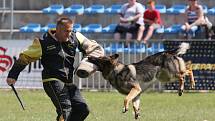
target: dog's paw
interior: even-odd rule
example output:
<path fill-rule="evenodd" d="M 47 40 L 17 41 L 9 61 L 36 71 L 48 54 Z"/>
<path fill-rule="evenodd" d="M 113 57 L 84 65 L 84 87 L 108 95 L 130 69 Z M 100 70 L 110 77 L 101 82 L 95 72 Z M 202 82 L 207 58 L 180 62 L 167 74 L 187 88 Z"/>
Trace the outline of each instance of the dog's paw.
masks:
<path fill-rule="evenodd" d="M 135 113 L 135 118 L 136 120 L 140 118 L 140 114 L 138 112 L 136 115 Z"/>
<path fill-rule="evenodd" d="M 191 89 L 194 89 L 195 87 L 195 81 L 191 81 Z"/>
<path fill-rule="evenodd" d="M 140 117 L 140 110 L 139 110 L 135 112 L 135 119 L 139 119 Z"/>
<path fill-rule="evenodd" d="M 179 89 L 178 91 L 178 95 L 181 96 L 183 95 L 183 90 Z"/>
<path fill-rule="evenodd" d="M 123 106 L 122 113 L 126 113 L 128 110 L 128 108 L 124 107 Z"/>

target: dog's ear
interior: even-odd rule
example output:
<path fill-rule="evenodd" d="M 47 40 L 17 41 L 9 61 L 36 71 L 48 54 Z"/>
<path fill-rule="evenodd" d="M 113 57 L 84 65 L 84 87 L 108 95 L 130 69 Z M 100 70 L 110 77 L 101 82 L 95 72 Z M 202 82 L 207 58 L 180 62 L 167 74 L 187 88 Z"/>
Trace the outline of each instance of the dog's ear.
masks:
<path fill-rule="evenodd" d="M 114 54 L 109 57 L 112 59 L 118 59 L 119 55 L 120 54 Z"/>
<path fill-rule="evenodd" d="M 114 54 L 110 56 L 112 64 L 116 65 L 118 62 L 118 60 L 119 54 Z"/>

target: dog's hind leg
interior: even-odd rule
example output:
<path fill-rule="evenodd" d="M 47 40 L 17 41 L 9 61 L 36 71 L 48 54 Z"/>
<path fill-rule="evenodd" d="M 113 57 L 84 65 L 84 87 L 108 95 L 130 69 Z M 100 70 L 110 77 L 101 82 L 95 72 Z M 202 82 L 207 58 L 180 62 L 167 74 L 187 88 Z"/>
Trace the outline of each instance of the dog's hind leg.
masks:
<path fill-rule="evenodd" d="M 186 75 L 188 75 L 189 76 L 191 89 L 194 89 L 195 85 L 194 75 L 193 74 L 192 67 L 192 63 L 193 62 L 189 61 L 187 62 L 186 63 Z"/>
<path fill-rule="evenodd" d="M 140 95 L 139 95 L 132 100 L 134 112 L 135 112 L 135 119 L 138 119 L 140 116 Z"/>
<path fill-rule="evenodd" d="M 182 96 L 184 88 L 184 77 L 181 76 L 179 79 L 179 84 L 178 95 L 181 96 Z"/>
<path fill-rule="evenodd" d="M 134 83 L 136 84 L 133 84 L 133 87 L 129 93 L 126 97 L 124 101 L 124 105 L 123 112 L 124 113 L 128 111 L 129 103 L 131 101 L 137 96 L 141 93 L 142 90 L 139 84 L 138 83 Z"/>
<path fill-rule="evenodd" d="M 195 86 L 195 82 L 192 70 L 189 70 L 188 73 L 190 80 L 190 85 L 193 90 Z"/>

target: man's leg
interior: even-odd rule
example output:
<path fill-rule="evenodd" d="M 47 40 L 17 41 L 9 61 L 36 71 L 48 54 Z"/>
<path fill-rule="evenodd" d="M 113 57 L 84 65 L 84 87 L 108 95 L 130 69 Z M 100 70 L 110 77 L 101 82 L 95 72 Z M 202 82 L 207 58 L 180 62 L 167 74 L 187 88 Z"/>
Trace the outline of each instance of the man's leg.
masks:
<path fill-rule="evenodd" d="M 114 33 L 114 40 L 115 40 L 119 41 L 121 37 L 120 33 Z"/>
<path fill-rule="evenodd" d="M 57 121 L 68 121 L 68 118 L 70 114 L 72 109 L 71 107 L 71 103 L 69 98 L 68 89 L 65 88 L 64 83 L 60 82 L 62 81 L 58 81 L 54 80 L 56 81 L 45 82 L 43 83 L 44 89 L 46 93 L 50 98 L 56 108 L 56 111 L 58 115 L 57 117 Z"/>
<path fill-rule="evenodd" d="M 145 28 L 144 25 L 141 25 L 138 30 L 137 36 L 137 40 L 140 42 L 142 39 Z"/>
<path fill-rule="evenodd" d="M 152 34 L 153 36 L 154 28 L 153 25 L 149 26 L 147 33 L 144 39 L 143 40 L 144 43 L 148 43 L 146 42 L 151 38 Z"/>
<path fill-rule="evenodd" d="M 78 90 L 77 86 L 73 85 L 69 86 L 68 87 L 70 96 L 72 111 L 69 117 L 69 120 L 67 121 L 84 121 L 87 116 L 88 116 L 89 112 L 88 106 L 87 105 L 85 101 L 81 95 L 81 93 L 79 89 Z"/>
<path fill-rule="evenodd" d="M 126 46 L 128 46 L 131 41 L 132 37 L 132 33 L 128 33 L 127 31 L 126 36 Z"/>

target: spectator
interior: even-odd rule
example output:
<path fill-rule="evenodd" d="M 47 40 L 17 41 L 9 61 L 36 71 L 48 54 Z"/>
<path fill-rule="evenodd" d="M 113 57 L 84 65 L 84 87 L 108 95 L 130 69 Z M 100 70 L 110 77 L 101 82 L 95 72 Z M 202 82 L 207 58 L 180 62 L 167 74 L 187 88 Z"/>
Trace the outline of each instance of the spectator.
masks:
<path fill-rule="evenodd" d="M 145 10 L 143 18 L 144 22 L 144 25 L 141 25 L 139 28 L 137 39 L 139 41 L 141 41 L 143 36 L 144 31 L 147 30 L 148 30 L 145 37 L 143 38 L 143 42 L 146 44 L 149 39 L 150 39 L 153 34 L 154 30 L 155 30 L 161 27 L 161 23 L 160 12 L 155 9 L 155 1 L 153 0 L 151 0 L 147 2 L 147 7 L 148 7 L 146 11 Z"/>
<path fill-rule="evenodd" d="M 125 3 L 121 8 L 120 17 L 120 21 L 115 30 L 114 34 L 114 38 L 115 40 L 119 40 L 121 38 L 121 34 L 125 33 L 126 35 L 126 45 L 128 45 L 128 44 L 132 38 L 134 34 L 138 32 L 139 26 L 139 24 L 137 24 L 138 19 L 142 16 L 143 12 L 143 8 L 142 4 L 139 3 L 134 0 L 128 0 L 128 3 Z"/>
<path fill-rule="evenodd" d="M 49 96 L 55 107 L 58 115 L 57 117 L 57 121 L 83 121 L 89 115 L 89 110 L 87 105 L 84 99 L 81 95 L 81 93 L 77 86 L 73 84 L 73 75 L 74 69 L 73 65 L 76 60 L 75 59 L 76 48 L 79 48 L 86 56 L 90 55 L 93 56 L 92 54 L 96 55 L 100 55 L 100 47 L 95 41 L 93 42 L 82 35 L 81 33 L 73 31 L 72 30 L 74 23 L 74 21 L 66 17 L 61 17 L 57 23 L 56 30 L 50 30 L 44 34 L 43 38 L 35 38 L 32 45 L 28 47 L 25 51 L 21 52 L 18 60 L 14 64 L 9 73 L 6 81 L 7 81 L 8 85 L 12 85 L 15 84 L 21 71 L 30 63 L 37 60 L 41 58 L 41 60 L 43 67 L 42 76 L 43 86 L 46 93 Z"/>
<path fill-rule="evenodd" d="M 184 25 L 182 27 L 182 31 L 183 29 L 186 33 L 185 32 L 185 37 L 187 37 L 189 31 L 196 28 L 199 29 L 201 25 L 206 25 L 208 31 L 209 30 L 212 28 L 212 24 L 204 14 L 203 9 L 201 5 L 199 5 L 197 0 L 189 0 L 189 4 L 185 12 L 185 19 L 186 21 Z"/>

